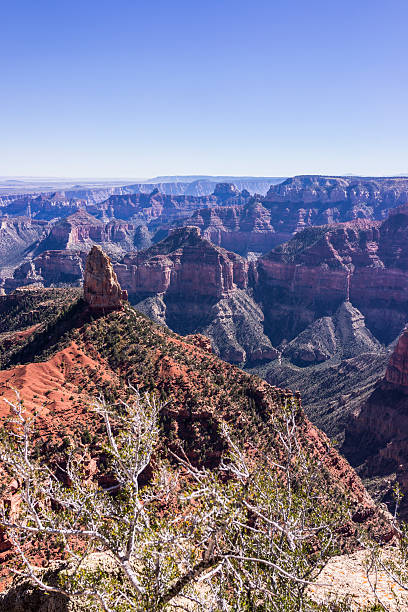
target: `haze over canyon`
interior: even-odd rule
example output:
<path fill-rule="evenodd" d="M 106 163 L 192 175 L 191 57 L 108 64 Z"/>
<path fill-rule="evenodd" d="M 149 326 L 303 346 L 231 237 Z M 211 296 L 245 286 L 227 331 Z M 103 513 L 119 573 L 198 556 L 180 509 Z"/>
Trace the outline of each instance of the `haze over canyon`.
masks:
<path fill-rule="evenodd" d="M 408 385 L 408 178 L 333 177 L 308 175 L 285 178 L 163 177 L 139 184 L 60 185 L 57 191 L 39 191 L 39 184 L 2 184 L 0 195 L 0 294 L 1 398 L 11 401 L 16 389 L 28 411 L 38 411 L 45 451 L 51 464 L 60 461 L 57 448 L 63 429 L 64 439 L 86 429 L 89 440 L 97 439 L 84 401 L 103 387 L 105 395 L 124 401 L 123 386 L 127 380 L 144 392 L 158 392 L 165 403 L 160 448 L 176 453 L 181 443 L 189 460 L 212 470 L 221 465 L 229 443 L 220 433 L 221 422 L 236 422 L 249 437 L 256 427 L 265 449 L 274 445 L 265 414 L 281 412 L 289 401 L 298 406 L 302 443 L 313 449 L 333 495 L 340 489 L 353 508 L 353 522 L 375 532 L 383 544 L 395 536 L 384 503 L 392 510 L 395 485 L 408 494 L 408 423 L 406 417 Z M 104 479 L 104 458 L 91 445 L 93 479 Z M 0 553 L 5 569 L 13 554 L 13 544 L 3 532 Z M 343 552 L 357 550 L 353 528 L 349 526 Z M 18 506 L 18 494 L 11 484 L 6 496 L 11 507 Z M 400 501 L 400 517 L 408 517 L 407 496 Z"/>

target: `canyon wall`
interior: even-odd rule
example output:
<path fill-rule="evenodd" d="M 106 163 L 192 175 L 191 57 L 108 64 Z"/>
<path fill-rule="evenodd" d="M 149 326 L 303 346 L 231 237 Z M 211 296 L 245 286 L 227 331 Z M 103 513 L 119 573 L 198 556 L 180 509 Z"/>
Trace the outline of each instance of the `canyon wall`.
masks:
<path fill-rule="evenodd" d="M 309 228 L 300 233 L 290 241 L 259 259 L 257 269 L 258 273 L 257 298 L 262 305 L 272 340 L 278 343 L 285 338 L 290 340 L 316 318 L 332 314 L 342 301 L 348 300 L 364 314 L 368 326 L 378 339 L 385 343 L 392 342 L 408 319 L 408 270 L 407 266 L 408 250 L 408 207 L 402 207 L 383 222 L 358 221 L 332 226 Z"/>

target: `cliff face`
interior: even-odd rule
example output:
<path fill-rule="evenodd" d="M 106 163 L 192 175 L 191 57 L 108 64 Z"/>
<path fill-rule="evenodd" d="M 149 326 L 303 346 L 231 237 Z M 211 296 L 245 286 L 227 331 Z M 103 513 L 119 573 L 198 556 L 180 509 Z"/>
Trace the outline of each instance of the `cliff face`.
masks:
<path fill-rule="evenodd" d="M 408 394 L 408 331 L 406 328 L 399 338 L 397 344 L 391 357 L 385 374 L 385 380 L 401 392 Z"/>
<path fill-rule="evenodd" d="M 408 207 L 400 209 L 383 222 L 356 221 L 331 227 L 309 228 L 298 234 L 290 242 L 279 247 L 259 260 L 258 265 L 259 282 L 257 291 L 258 299 L 262 303 L 268 326 L 274 341 L 293 338 L 316 318 L 332 314 L 342 302 L 348 300 L 363 313 L 368 327 L 380 341 L 390 343 L 398 334 L 408 318 Z"/>
<path fill-rule="evenodd" d="M 103 311 L 121 310 L 123 306 L 123 301 L 127 299 L 127 292 L 122 290 L 118 282 L 115 272 L 108 256 L 97 246 L 93 246 L 86 260 L 84 275 L 84 298 L 91 309 Z"/>
<path fill-rule="evenodd" d="M 251 199 L 246 205 L 218 207 L 199 210 L 186 220 L 178 223 L 182 225 L 193 225 L 200 228 L 202 236 L 217 245 L 245 256 L 248 252 L 265 253 L 281 242 L 281 238 L 271 223 L 271 213 L 259 200 Z"/>
<path fill-rule="evenodd" d="M 142 229 L 139 224 L 115 220 L 108 222 L 101 221 L 84 211 L 79 211 L 53 225 L 47 237 L 37 246 L 37 252 L 48 250 L 78 250 L 85 251 L 90 249 L 94 243 L 99 244 L 107 251 L 119 257 L 127 252 L 150 244 L 150 240 L 143 236 Z"/>
<path fill-rule="evenodd" d="M 355 412 L 354 417 L 346 430 L 346 435 L 343 451 L 352 464 L 367 478 L 382 478 L 382 493 L 386 500 L 390 495 L 390 489 L 395 479 L 399 482 L 405 497 L 408 490 L 408 330 L 405 330 L 401 335 L 390 358 L 384 378 L 380 379 L 370 397 Z M 404 517 L 408 516 L 408 501 L 403 499 L 403 513 Z"/>
<path fill-rule="evenodd" d="M 263 315 L 261 309 L 254 302 L 248 290 L 253 281 L 254 267 L 238 255 L 215 246 L 201 236 L 198 227 L 184 227 L 174 231 L 165 239 L 143 252 L 127 255 L 115 267 L 121 285 L 128 290 L 131 301 L 135 307 L 157 321 L 180 333 L 187 334 L 201 332 L 210 338 L 216 353 L 231 362 L 238 363 L 276 358 L 278 354 L 263 331 Z"/>
<path fill-rule="evenodd" d="M 22 264 L 14 271 L 13 276 L 4 280 L 4 287 L 7 293 L 19 287 L 35 284 L 39 284 L 45 286 L 65 284 L 76 286 L 82 282 L 86 253 L 76 251 L 62 250 L 60 251 L 45 251 L 32 260 Z"/>
<path fill-rule="evenodd" d="M 236 287 L 244 288 L 248 287 L 248 274 L 249 264 L 237 255 L 226 251 L 201 238 L 199 230 L 193 226 L 174 231 L 168 238 L 142 252 L 126 255 L 119 264 L 115 266 L 121 284 L 126 287 L 131 296 L 164 293 L 177 295 L 187 300 L 195 296 L 204 296 L 210 298 L 220 298 Z"/>

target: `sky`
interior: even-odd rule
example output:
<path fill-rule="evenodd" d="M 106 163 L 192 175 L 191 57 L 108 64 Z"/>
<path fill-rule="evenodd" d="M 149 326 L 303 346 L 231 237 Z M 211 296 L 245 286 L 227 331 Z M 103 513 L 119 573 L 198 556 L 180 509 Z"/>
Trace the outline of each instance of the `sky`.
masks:
<path fill-rule="evenodd" d="M 20 176 L 128 178 L 191 174 L 286 176 L 297 174 L 331 174 L 392 175 L 408 173 L 408 0 L 401 0 L 191 0 L 0 0 L 0 176 Z"/>

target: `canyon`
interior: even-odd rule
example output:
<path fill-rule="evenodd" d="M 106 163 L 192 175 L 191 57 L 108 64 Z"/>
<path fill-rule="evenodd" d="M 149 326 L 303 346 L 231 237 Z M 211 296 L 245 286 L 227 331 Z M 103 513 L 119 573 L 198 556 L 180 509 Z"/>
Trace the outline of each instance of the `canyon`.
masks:
<path fill-rule="evenodd" d="M 213 182 L 203 179 L 212 190 L 176 189 L 168 186 L 192 185 L 192 182 L 171 182 L 170 177 L 162 177 L 162 181 L 108 187 L 82 188 L 78 185 L 68 189 L 46 193 L 0 193 L 0 219 L 26 218 L 25 223 L 49 222 L 45 229 L 49 239 L 47 249 L 60 249 L 68 234 L 74 232 L 62 226 L 66 223 L 86 228 L 91 222 L 86 213 L 95 219 L 92 239 L 112 254 L 119 256 L 120 249 L 141 249 L 164 238 L 174 227 L 195 225 L 201 229 L 204 237 L 222 247 L 245 256 L 251 254 L 260 255 L 289 240 L 298 232 L 308 227 L 365 219 L 370 221 L 384 220 L 390 210 L 406 203 L 408 199 L 408 178 L 379 178 L 298 176 L 285 180 L 269 179 L 269 190 L 264 189 L 268 180 L 236 179 L 232 182 Z M 34 235 L 27 253 L 19 251 L 20 261 L 36 247 Z M 9 230 L 10 245 L 14 233 Z M 70 248 L 75 248 L 75 240 L 71 240 Z M 106 225 L 97 229 L 98 221 Z M 19 264 L 17 259 L 9 265 Z"/>
<path fill-rule="evenodd" d="M 283 357 L 298 366 L 316 365 L 337 357 L 344 359 L 357 357 L 362 352 L 379 352 L 397 337 L 408 319 L 408 250 L 406 238 L 408 229 L 408 206 L 395 208 L 384 221 L 356 220 L 344 223 L 308 228 L 296 234 L 294 238 L 257 259 L 245 258 L 210 241 L 208 229 L 185 225 L 171 230 L 165 238 L 143 250 L 129 249 L 129 244 L 140 239 L 139 245 L 149 244 L 149 237 L 132 224 L 103 223 L 83 212 L 77 213 L 54 226 L 48 236 L 37 244 L 38 255 L 15 270 L 12 277 L 2 281 L 6 293 L 21 285 L 42 282 L 46 286 L 66 282 L 78 284 L 82 281 L 84 254 L 93 242 L 102 246 L 116 239 L 115 248 L 109 251 L 121 285 L 128 291 L 131 302 L 180 333 L 207 332 L 215 337 L 214 320 L 233 320 L 246 311 L 258 330 L 240 335 L 258 336 L 259 344 L 276 357 L 278 349 Z M 232 360 L 237 363 L 254 362 L 253 351 L 243 351 L 238 359 L 240 341 L 232 341 L 238 351 Z M 60 250 L 43 250 L 50 246 L 62 246 Z M 255 346 L 255 338 L 248 343 Z"/>
<path fill-rule="evenodd" d="M 40 434 L 39 442 L 43 458 L 51 467 L 60 461 L 65 449 L 64 440 L 90 432 L 88 443 L 93 463 L 93 477 L 103 482 L 105 465 L 98 444 L 98 431 L 93 414 L 88 405 L 90 398 L 101 390 L 114 401 L 125 400 L 134 389 L 168 398 L 160 415 L 161 427 L 159 452 L 164 454 L 168 447 L 177 451 L 180 447 L 191 462 L 215 469 L 228 451 L 228 441 L 222 435 L 221 421 L 232 422 L 239 438 L 248 441 L 257 430 L 256 443 L 265 449 L 278 444 L 275 431 L 270 427 L 268 414 L 280 414 L 287 402 L 295 402 L 300 443 L 311 449 L 317 461 L 328 495 L 347 497 L 353 509 L 351 522 L 345 526 L 342 534 L 354 548 L 355 525 L 362 525 L 364 529 L 372 529 L 382 541 L 392 539 L 393 531 L 386 515 L 377 508 L 355 473 L 329 442 L 325 435 L 315 428 L 304 415 L 299 394 L 275 387 L 219 359 L 211 351 L 203 338 L 195 336 L 183 338 L 156 324 L 134 310 L 127 302 L 127 296 L 120 286 L 108 257 L 95 245 L 85 260 L 84 296 L 67 289 L 25 289 L 0 298 L 4 331 L 0 335 L 3 368 L 0 372 L 0 399 L 12 401 L 17 389 L 27 411 L 35 411 Z M 12 546 L 2 531 L 0 539 L 0 559 L 3 576 L 13 559 Z M 229 270 L 232 277 L 225 272 L 225 283 L 234 281 L 234 264 L 230 262 Z M 216 250 L 220 265 L 229 266 L 225 254 Z M 13 487 L 8 492 L 11 504 L 19 504 Z M 3 417 L 10 407 L 2 400 L 0 413 Z M 194 227 L 190 241 L 199 239 Z M 38 314 L 35 319 L 26 317 L 29 312 Z M 236 280 L 245 282 L 241 270 Z M 232 291 L 231 285 L 226 283 L 224 291 Z"/>
<path fill-rule="evenodd" d="M 408 320 L 408 208 L 405 204 L 408 179 L 367 179 L 335 177 L 296 177 L 271 186 L 266 196 L 252 194 L 229 183 L 216 185 L 213 193 L 200 196 L 164 194 L 155 189 L 146 193 L 113 193 L 104 201 L 71 202 L 61 195 L 12 198 L 2 203 L 6 208 L 13 205 L 27 216 L 3 216 L 4 260 L 15 262 L 2 271 L 1 289 L 11 297 L 23 287 L 80 287 L 83 282 L 87 253 L 95 243 L 110 255 L 113 271 L 134 308 L 165 328 L 189 337 L 199 334 L 209 339 L 214 354 L 279 387 L 301 390 L 305 412 L 340 446 L 346 445 L 355 431 L 370 430 L 362 407 L 379 393 L 394 344 Z M 360 413 L 360 430 L 354 420 Z"/>
<path fill-rule="evenodd" d="M 355 408 L 345 430 L 345 439 L 341 450 L 365 480 L 367 485 L 376 497 L 391 504 L 395 502 L 393 490 L 397 482 L 404 495 L 408 490 L 408 422 L 407 418 L 408 400 L 408 330 L 404 329 L 389 358 L 385 374 L 378 378 L 369 396 Z M 405 494 L 400 503 L 400 513 L 405 518 L 408 514 L 408 504 Z"/>

